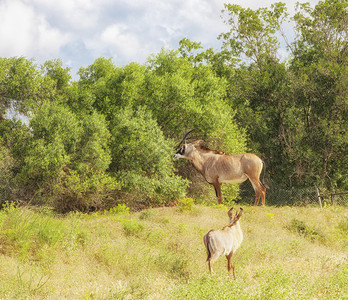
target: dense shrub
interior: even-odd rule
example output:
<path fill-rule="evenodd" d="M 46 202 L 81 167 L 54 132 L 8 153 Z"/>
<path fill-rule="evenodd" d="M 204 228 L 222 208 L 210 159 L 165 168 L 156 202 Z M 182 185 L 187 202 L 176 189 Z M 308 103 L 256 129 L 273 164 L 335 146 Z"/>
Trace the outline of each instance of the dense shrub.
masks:
<path fill-rule="evenodd" d="M 17 181 L 26 187 L 30 186 L 31 196 L 35 198 L 38 203 L 50 203 L 59 211 L 79 210 L 86 211 L 107 207 L 112 194 L 118 186 L 117 181 L 105 173 L 111 161 L 110 150 L 108 146 L 110 134 L 106 126 L 105 117 L 96 113 L 78 116 L 68 108 L 62 105 L 53 106 L 48 103 L 41 107 L 30 121 L 30 126 L 32 133 L 31 137 L 27 139 L 28 149 L 23 158 L 19 172 L 16 177 Z"/>
<path fill-rule="evenodd" d="M 13 190 L 13 174 L 14 160 L 10 153 L 9 149 L 4 146 L 3 146 L 1 138 L 0 139 L 0 206 L 4 201 L 9 199 Z"/>
<path fill-rule="evenodd" d="M 70 170 L 66 175 L 61 176 L 59 181 L 53 186 L 53 190 L 51 198 L 52 204 L 56 211 L 65 213 L 71 211 L 78 211 L 87 212 L 104 209 L 111 207 L 115 204 L 114 197 L 115 193 L 120 187 L 119 183 L 114 179 L 104 172 L 85 174 L 81 174 L 76 171 Z"/>
<path fill-rule="evenodd" d="M 122 191 L 121 195 L 134 205 L 149 206 L 156 206 L 170 203 L 182 197 L 185 193 L 187 182 L 178 177 L 173 174 L 172 150 L 170 141 L 166 140 L 156 122 L 152 117 L 151 113 L 141 107 L 135 111 L 129 107 L 122 110 L 116 115 L 112 121 L 112 162 L 109 169 L 116 173 L 116 176 L 122 185 Z"/>

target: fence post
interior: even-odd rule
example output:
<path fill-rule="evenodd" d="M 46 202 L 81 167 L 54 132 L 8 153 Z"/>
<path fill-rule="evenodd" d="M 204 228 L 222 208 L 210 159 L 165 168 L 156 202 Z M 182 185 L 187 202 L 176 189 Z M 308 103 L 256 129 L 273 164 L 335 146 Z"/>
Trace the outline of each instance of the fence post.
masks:
<path fill-rule="evenodd" d="M 317 186 L 315 186 L 317 196 L 319 204 L 320 204 L 320 208 L 322 209 L 322 205 L 321 198 L 319 190 Z"/>

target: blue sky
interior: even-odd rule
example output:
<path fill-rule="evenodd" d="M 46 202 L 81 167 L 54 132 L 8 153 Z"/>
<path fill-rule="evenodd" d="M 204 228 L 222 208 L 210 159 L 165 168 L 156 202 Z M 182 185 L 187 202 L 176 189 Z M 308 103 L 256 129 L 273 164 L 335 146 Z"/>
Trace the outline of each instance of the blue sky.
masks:
<path fill-rule="evenodd" d="M 0 57 L 23 56 L 41 63 L 50 59 L 60 58 L 66 66 L 72 67 L 73 76 L 80 66 L 88 66 L 99 56 L 112 57 L 115 64 L 124 65 L 134 61 L 140 63 L 144 63 L 150 54 L 159 52 L 162 47 L 166 48 L 177 49 L 179 41 L 185 37 L 202 44 L 205 48 L 213 47 L 217 50 L 220 46 L 217 36 L 228 29 L 221 18 L 221 12 L 227 0 L 74 0 L 0 0 Z M 234 4 L 255 9 L 259 7 L 268 7 L 276 1 L 266 0 L 234 0 Z M 282 2 L 286 3 L 290 13 L 293 12 L 296 1 L 287 0 Z M 319 0 L 308 0 L 312 5 L 316 4 Z M 291 24 L 286 30 L 291 34 Z"/>

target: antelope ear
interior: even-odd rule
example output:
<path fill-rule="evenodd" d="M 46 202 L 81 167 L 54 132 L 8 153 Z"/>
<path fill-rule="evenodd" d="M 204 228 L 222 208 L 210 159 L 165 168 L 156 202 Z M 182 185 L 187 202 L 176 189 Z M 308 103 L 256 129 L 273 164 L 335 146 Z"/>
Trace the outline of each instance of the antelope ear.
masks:
<path fill-rule="evenodd" d="M 197 145 L 204 143 L 204 140 L 197 140 L 193 142 L 190 144 Z"/>
<path fill-rule="evenodd" d="M 231 220 L 233 216 L 232 210 L 233 212 L 233 208 L 232 206 L 228 212 L 228 215 L 230 219 Z"/>
<path fill-rule="evenodd" d="M 237 213 L 236 215 L 233 219 L 233 222 L 227 226 L 230 227 L 231 227 L 235 225 L 239 220 L 243 213 L 243 209 L 241 207 L 240 210 L 237 216 Z"/>

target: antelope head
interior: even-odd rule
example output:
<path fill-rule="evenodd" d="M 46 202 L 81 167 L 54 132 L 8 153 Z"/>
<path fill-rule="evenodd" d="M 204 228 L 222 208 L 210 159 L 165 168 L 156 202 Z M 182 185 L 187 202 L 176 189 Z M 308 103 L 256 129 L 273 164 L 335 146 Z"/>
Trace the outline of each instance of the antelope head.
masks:
<path fill-rule="evenodd" d="M 241 207 L 239 213 L 237 211 L 234 217 L 233 214 L 233 207 L 228 211 L 228 215 L 230 220 L 230 225 L 229 223 L 228 227 L 231 227 L 236 224 L 239 220 L 243 213 L 243 209 Z"/>
<path fill-rule="evenodd" d="M 177 159 L 184 158 L 188 158 L 189 154 L 194 150 L 194 143 L 187 144 L 186 141 L 187 136 L 195 129 L 192 129 L 185 134 L 182 140 L 177 147 L 179 150 L 174 154 L 174 158 Z"/>

